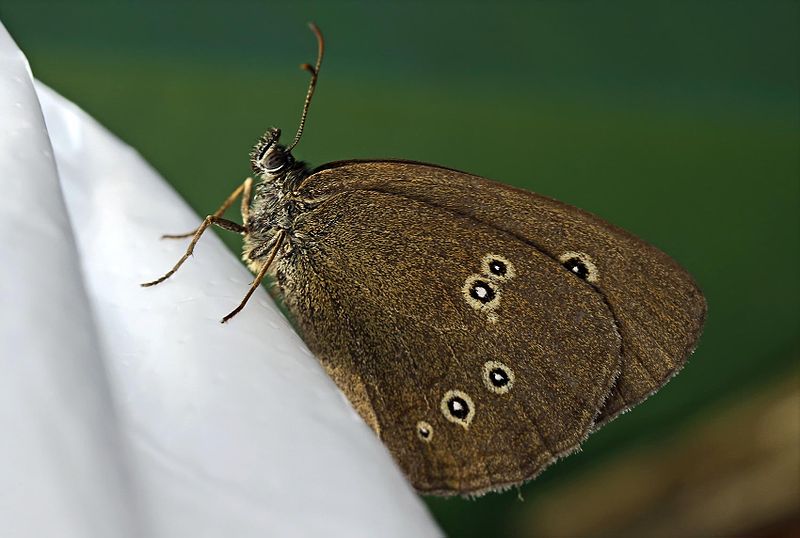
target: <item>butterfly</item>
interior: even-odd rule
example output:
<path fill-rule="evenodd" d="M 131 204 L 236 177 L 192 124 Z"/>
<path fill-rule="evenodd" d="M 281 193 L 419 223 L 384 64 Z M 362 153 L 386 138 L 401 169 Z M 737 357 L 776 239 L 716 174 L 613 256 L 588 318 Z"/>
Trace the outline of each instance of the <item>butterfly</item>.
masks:
<path fill-rule="evenodd" d="M 249 177 L 195 231 L 167 238 L 193 237 L 185 254 L 165 276 L 142 285 L 153 286 L 172 276 L 189 256 L 204 231 L 212 225 L 243 235 L 243 259 L 257 276 L 242 302 L 222 322 L 237 314 L 268 274 L 305 341 L 366 423 L 374 430 L 419 492 L 440 495 L 475 495 L 511 487 L 533 478 L 556 460 L 576 450 L 589 434 L 651 395 L 679 371 L 697 344 L 706 315 L 706 301 L 691 276 L 665 253 L 592 214 L 552 199 L 445 167 L 403 160 L 354 160 L 329 163 L 312 169 L 291 154 L 301 137 L 324 53 L 324 40 L 317 26 L 310 24 L 319 44 L 316 65 L 302 64 L 311 77 L 297 134 L 289 146 L 280 144 L 280 129 L 270 129 L 253 148 L 250 161 L 258 182 Z M 221 217 L 241 197 L 242 224 Z"/>

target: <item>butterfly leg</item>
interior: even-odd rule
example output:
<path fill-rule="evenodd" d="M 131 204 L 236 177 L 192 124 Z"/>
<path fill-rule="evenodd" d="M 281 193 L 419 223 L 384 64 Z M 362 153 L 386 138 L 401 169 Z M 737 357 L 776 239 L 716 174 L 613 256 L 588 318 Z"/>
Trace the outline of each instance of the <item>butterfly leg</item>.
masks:
<path fill-rule="evenodd" d="M 249 177 L 238 187 L 237 187 L 212 215 L 215 217 L 221 217 L 225 212 L 235 201 L 241 195 L 242 197 L 242 214 L 244 226 L 247 227 L 247 220 L 245 216 L 249 216 L 249 208 L 253 179 Z M 178 239 L 191 237 L 195 235 L 202 225 L 188 233 L 180 234 L 166 234 L 161 236 L 162 239 Z"/>
<path fill-rule="evenodd" d="M 253 178 L 248 177 L 242 185 L 241 214 L 243 224 L 246 230 L 248 228 L 252 193 Z"/>
<path fill-rule="evenodd" d="M 244 233 L 247 229 L 239 224 L 215 215 L 208 215 L 200 226 L 196 230 L 193 237 L 184 254 L 170 271 L 158 279 L 141 284 L 143 287 L 147 287 L 159 284 L 174 274 L 180 267 L 192 254 L 194 248 L 204 231 L 212 224 L 220 227 L 226 230 L 238 233 Z"/>
<path fill-rule="evenodd" d="M 221 324 L 226 322 L 241 311 L 257 288 L 259 287 L 269 268 L 277 254 L 282 244 L 284 237 L 284 232 L 281 230 L 277 238 L 274 246 L 266 262 L 258 272 L 244 298 L 236 308 L 221 319 Z"/>

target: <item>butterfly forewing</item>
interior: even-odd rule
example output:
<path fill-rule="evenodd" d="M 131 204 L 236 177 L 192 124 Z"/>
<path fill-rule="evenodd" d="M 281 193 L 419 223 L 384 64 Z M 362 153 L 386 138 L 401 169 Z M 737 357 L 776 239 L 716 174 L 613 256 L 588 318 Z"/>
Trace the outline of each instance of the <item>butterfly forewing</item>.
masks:
<path fill-rule="evenodd" d="M 476 227 L 512 236 L 563 269 L 563 278 L 575 278 L 605 301 L 613 316 L 623 342 L 621 374 L 598 417 L 598 423 L 604 423 L 644 399 L 663 385 L 684 363 L 695 346 L 704 322 L 706 307 L 705 299 L 689 274 L 665 254 L 628 233 L 587 212 L 545 197 L 446 168 L 404 161 L 346 161 L 322 166 L 306 181 L 304 195 L 323 198 L 332 194 L 356 190 L 389 194 L 403 200 L 398 205 L 412 201 L 460 215 Z"/>
<path fill-rule="evenodd" d="M 476 219 L 396 194 L 345 188 L 330 193 L 316 192 L 315 176 L 303 186 L 303 198 L 320 193 L 317 204 L 295 220 L 295 232 L 304 238 L 302 249 L 282 258 L 277 278 L 304 338 L 368 423 L 376 430 L 419 490 L 438 493 L 474 493 L 518 483 L 535 475 L 557 457 L 575 449 L 589 431 L 620 370 L 621 342 L 613 316 L 603 296 L 566 272 L 562 266 L 520 238 Z"/>

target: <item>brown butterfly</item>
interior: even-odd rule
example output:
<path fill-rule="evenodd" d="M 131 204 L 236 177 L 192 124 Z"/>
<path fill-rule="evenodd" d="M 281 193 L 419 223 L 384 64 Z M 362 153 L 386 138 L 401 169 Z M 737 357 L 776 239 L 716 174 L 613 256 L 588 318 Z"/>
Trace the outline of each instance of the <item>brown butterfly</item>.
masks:
<path fill-rule="evenodd" d="M 401 160 L 340 161 L 309 169 L 290 153 L 300 139 L 325 49 L 319 29 L 311 24 L 319 44 L 316 66 L 302 65 L 312 75 L 297 135 L 288 147 L 279 144 L 280 130 L 271 128 L 253 149 L 251 163 L 260 183 L 248 178 L 193 233 L 165 237 L 193 237 L 186 253 L 170 272 L 145 286 L 162 283 L 182 265 L 206 228 L 212 224 L 244 236 L 243 259 L 257 275 L 242 303 L 221 321 L 225 322 L 240 311 L 266 274 L 270 274 L 305 341 L 365 421 L 382 439 L 418 491 L 431 494 L 477 494 L 514 485 L 533 478 L 556 459 L 576 450 L 587 435 L 658 390 L 682 367 L 698 340 L 706 313 L 706 301 L 690 275 L 664 253 L 592 214 L 551 199 L 448 168 Z M 240 196 L 242 225 L 221 217 Z"/>

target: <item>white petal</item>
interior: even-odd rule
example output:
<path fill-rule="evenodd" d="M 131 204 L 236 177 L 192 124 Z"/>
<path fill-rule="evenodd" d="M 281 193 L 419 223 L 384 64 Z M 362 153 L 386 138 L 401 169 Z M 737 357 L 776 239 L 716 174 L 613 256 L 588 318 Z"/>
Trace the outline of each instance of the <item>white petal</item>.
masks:
<path fill-rule="evenodd" d="M 0 537 L 141 537 L 143 518 L 133 509 L 137 504 L 130 483 L 100 346 L 81 274 L 79 258 L 60 189 L 52 152 L 26 59 L 0 24 L 0 303 L 0 497 Z"/>

